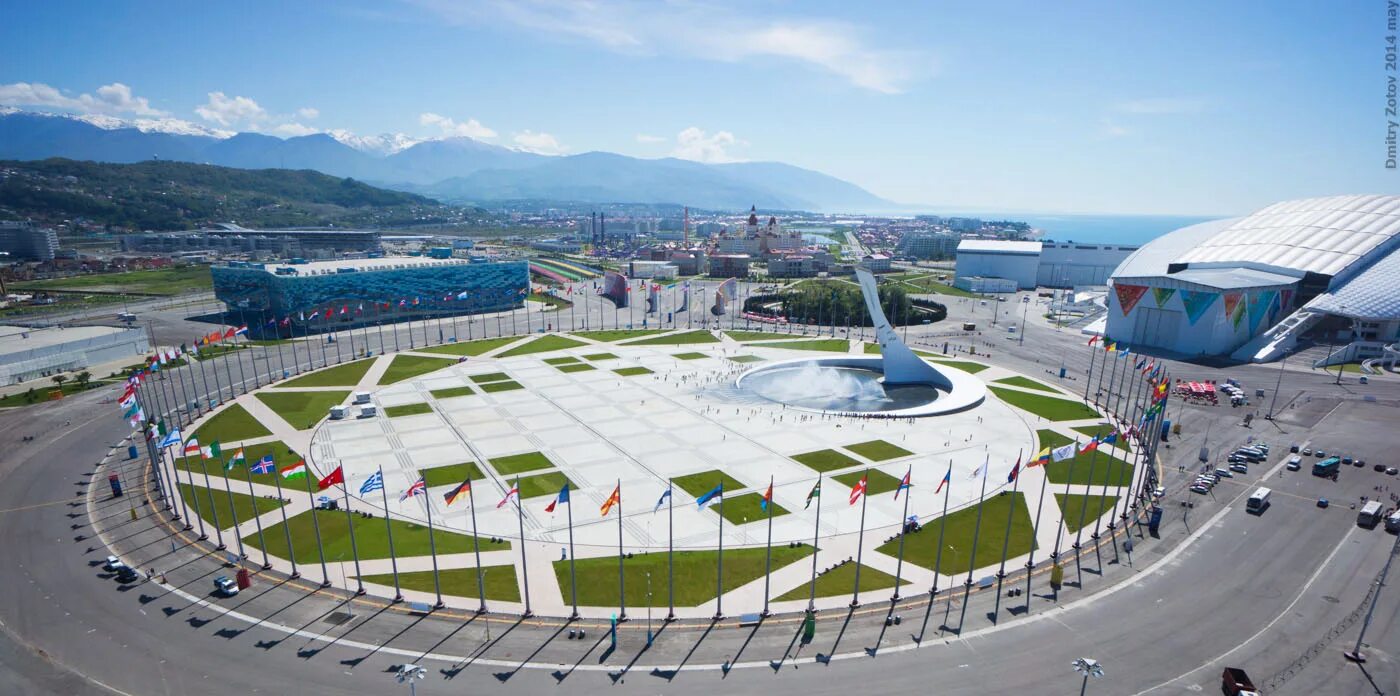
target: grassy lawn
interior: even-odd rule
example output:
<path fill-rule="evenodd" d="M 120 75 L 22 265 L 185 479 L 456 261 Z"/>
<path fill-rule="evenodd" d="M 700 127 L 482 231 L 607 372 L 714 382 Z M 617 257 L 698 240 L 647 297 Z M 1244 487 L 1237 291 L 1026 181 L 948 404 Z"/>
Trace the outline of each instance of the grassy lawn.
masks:
<path fill-rule="evenodd" d="M 878 470 L 871 469 L 868 473 L 869 477 L 867 481 L 867 495 L 874 496 L 894 491 L 900 483 L 900 479 Z M 866 475 L 866 471 L 854 471 L 832 477 L 832 478 L 848 487 L 853 488 L 857 485 L 862 476 Z"/>
<path fill-rule="evenodd" d="M 1051 421 L 1081 420 L 1100 417 L 1098 413 L 1081 402 L 994 387 L 989 387 L 1001 400 L 1013 406 L 1042 417 Z"/>
<path fill-rule="evenodd" d="M 759 506 L 763 495 L 757 491 L 732 497 L 725 496 L 722 503 L 710 506 L 710 510 L 718 512 L 721 507 L 723 516 L 729 522 L 737 525 L 747 522 L 767 521 L 768 513 Z M 775 501 L 771 505 L 773 511 L 772 516 L 776 518 L 790 513 Z"/>
<path fill-rule="evenodd" d="M 807 340 L 767 342 L 749 344 L 756 347 L 771 347 L 800 350 L 848 353 L 850 346 L 848 339 L 813 339 Z"/>
<path fill-rule="evenodd" d="M 798 336 L 773 332 L 749 331 L 738 330 L 736 331 L 723 331 L 724 335 L 736 341 L 742 342 L 757 341 L 766 341 L 798 338 Z"/>
<path fill-rule="evenodd" d="M 520 340 L 520 337 L 502 337 L 453 343 L 416 350 L 419 352 L 464 356 L 477 356 Z"/>
<path fill-rule="evenodd" d="M 737 355 L 727 358 L 732 361 L 739 363 L 748 363 L 762 361 L 765 359 L 752 355 Z"/>
<path fill-rule="evenodd" d="M 195 496 L 198 494 L 199 514 L 206 522 L 214 523 L 214 507 L 217 506 L 218 524 L 223 528 L 232 527 L 235 511 L 239 521 L 244 522 L 252 519 L 255 507 L 258 515 L 281 508 L 282 503 L 274 499 L 253 497 L 243 493 L 233 492 L 231 496 L 228 492 L 220 489 L 208 489 L 181 483 L 178 488 L 189 510 L 194 510 Z M 215 486 L 222 486 L 222 481 L 215 481 Z"/>
<path fill-rule="evenodd" d="M 819 574 L 815 581 L 816 597 L 823 597 L 850 594 L 855 586 L 855 571 L 857 563 L 852 562 L 842 564 L 826 572 Z M 871 567 L 862 565 L 860 579 L 860 588 L 861 592 L 891 588 L 895 586 L 895 576 Z M 775 598 L 774 601 L 782 601 L 806 599 L 811 596 L 812 583 L 807 582 Z M 906 586 L 912 583 L 906 579 L 901 582 L 901 586 Z"/>
<path fill-rule="evenodd" d="M 633 341 L 623 344 L 629 346 L 658 345 L 676 345 L 720 342 L 720 340 L 707 330 L 694 330 L 680 333 Z"/>
<path fill-rule="evenodd" d="M 675 354 L 671 357 L 682 360 L 694 360 L 708 358 L 706 357 L 711 357 L 705 354 L 696 352 L 687 352 L 685 353 Z"/>
<path fill-rule="evenodd" d="M 430 393 L 435 399 L 442 399 L 473 395 L 477 392 L 469 386 L 463 386 L 436 390 L 431 390 Z"/>
<path fill-rule="evenodd" d="M 599 353 L 584 355 L 583 358 L 590 361 L 598 361 L 618 359 L 618 356 L 611 353 Z"/>
<path fill-rule="evenodd" d="M 485 586 L 485 598 L 492 600 L 516 602 L 521 601 L 514 565 L 482 567 Z M 455 568 L 441 570 L 437 576 L 443 595 L 474 598 L 480 596 L 477 568 Z M 399 584 L 402 589 L 433 593 L 436 588 L 432 571 L 399 572 Z M 361 576 L 363 581 L 393 588 L 393 574 Z"/>
<path fill-rule="evenodd" d="M 1058 394 L 1062 393 L 1058 389 L 1034 380 L 1021 376 L 1010 377 L 994 380 L 994 383 L 1003 384 L 1042 391 Z"/>
<path fill-rule="evenodd" d="M 984 364 L 968 361 L 946 360 L 940 360 L 933 363 L 937 366 L 944 366 L 962 370 L 974 374 L 978 373 L 989 368 L 989 366 Z"/>
<path fill-rule="evenodd" d="M 523 386 L 513 381 L 504 381 L 482 384 L 480 387 L 483 392 L 490 393 L 502 392 L 523 389 Z"/>
<path fill-rule="evenodd" d="M 314 512 L 319 527 L 326 560 L 332 562 L 342 558 L 346 561 L 352 560 L 348 523 L 353 523 L 357 551 L 361 560 L 389 558 L 388 537 L 382 512 L 368 518 L 351 513 L 347 518 L 345 510 L 315 510 L 301 513 L 288 520 L 295 550 L 295 559 L 299 564 L 319 563 L 312 518 Z M 396 557 L 422 556 L 431 553 L 427 526 L 399 520 L 391 520 Z M 473 551 L 471 536 L 434 529 L 437 554 L 467 553 Z M 264 529 L 264 536 L 269 553 L 284 558 L 289 557 L 281 522 Z M 510 548 L 510 542 L 494 543 L 483 537 L 479 541 L 482 551 L 496 551 Z M 255 532 L 243 539 L 245 545 L 256 547 L 258 538 Z"/>
<path fill-rule="evenodd" d="M 632 376 L 646 374 L 651 374 L 654 372 L 646 367 L 636 366 L 612 370 L 614 373 L 624 376 Z"/>
<path fill-rule="evenodd" d="M 942 294 L 961 297 L 978 297 L 975 294 L 936 280 L 931 276 L 926 276 L 901 279 L 903 284 L 916 291 L 926 293 Z"/>
<path fill-rule="evenodd" d="M 225 444 L 271 435 L 271 432 L 258 421 L 239 404 L 232 404 L 208 420 L 194 433 L 201 442 L 206 444 L 215 441 Z"/>
<path fill-rule="evenodd" d="M 398 417 L 431 413 L 432 409 L 430 405 L 426 403 L 415 403 L 402 405 L 385 407 L 384 412 L 386 416 L 391 418 Z"/>
<path fill-rule="evenodd" d="M 674 553 L 674 581 L 675 601 L 678 606 L 696 606 L 716 597 L 718 551 L 685 551 Z M 647 604 L 647 575 L 650 574 L 651 606 L 666 607 L 668 598 L 668 570 L 667 553 L 637 554 L 623 561 L 627 606 L 644 608 Z M 593 606 L 616 606 L 618 602 L 618 560 L 616 556 L 575 560 L 579 604 Z M 763 576 L 765 568 L 766 548 L 727 550 L 724 555 L 722 590 L 727 592 Z M 773 546 L 771 563 L 774 571 L 810 555 L 813 548 L 809 545 L 793 548 L 784 546 Z M 569 561 L 554 561 L 554 567 L 557 580 L 566 602 L 569 598 L 570 578 Z"/>
<path fill-rule="evenodd" d="M 653 335 L 662 332 L 658 329 L 639 329 L 635 330 L 615 330 L 581 331 L 572 332 L 575 335 L 600 342 L 613 342 Z"/>
<path fill-rule="evenodd" d="M 824 472 L 861 465 L 861 462 L 847 455 L 832 449 L 825 449 L 816 451 L 804 453 L 792 456 L 793 459 L 819 472 Z"/>
<path fill-rule="evenodd" d="M 1031 518 L 1024 501 L 1024 494 L 1019 492 L 1013 495 L 1008 493 L 988 498 L 983 505 L 983 512 L 975 559 L 977 569 L 1000 565 L 1005 534 L 1008 506 L 1014 506 L 1007 558 L 1012 558 L 1030 551 L 1034 543 Z M 950 575 L 966 572 L 972 559 L 969 554 L 977 521 L 976 505 L 947 515 L 941 572 Z M 932 570 L 936 566 L 939 528 L 944 523 L 941 517 L 926 523 L 905 542 L 904 557 L 907 562 Z M 876 549 L 890 556 L 897 556 L 899 540 L 895 538 Z"/>
<path fill-rule="evenodd" d="M 568 307 L 573 303 L 563 298 L 541 293 L 531 292 L 526 299 L 546 304 L 557 309 Z"/>
<path fill-rule="evenodd" d="M 351 362 L 318 371 L 276 385 L 277 387 L 296 388 L 342 386 L 356 386 L 360 381 L 376 359 L 370 358 Z"/>
<path fill-rule="evenodd" d="M 467 480 L 479 480 L 485 477 L 475 462 L 464 463 L 430 468 L 419 472 L 429 487 L 458 484 Z"/>
<path fill-rule="evenodd" d="M 556 366 L 562 372 L 570 373 L 595 370 L 596 369 L 593 365 L 587 364 L 573 364 L 569 365 Z"/>
<path fill-rule="evenodd" d="M 698 498 L 722 483 L 726 491 L 737 491 L 748 487 L 728 474 L 718 470 L 708 470 L 675 478 L 672 483 L 693 497 Z"/>
<path fill-rule="evenodd" d="M 310 428 L 328 416 L 328 408 L 341 404 L 351 393 L 346 391 L 293 392 L 281 391 L 256 393 L 256 397 L 295 428 L 302 430 Z"/>
<path fill-rule="evenodd" d="M 561 472 L 550 472 L 543 474 L 536 475 L 518 479 L 518 486 L 520 490 L 520 497 L 524 499 L 548 495 L 554 497 L 568 482 L 572 490 L 578 488 Z"/>
<path fill-rule="evenodd" d="M 228 477 L 246 488 L 245 482 L 251 477 L 253 482 L 272 486 L 276 485 L 276 473 L 258 474 L 251 472 L 251 467 L 265 456 L 272 455 L 275 466 L 284 467 L 296 462 L 302 458 L 280 440 L 243 447 L 247 466 L 236 467 L 228 472 Z M 174 461 L 178 469 L 193 473 L 196 480 L 203 482 L 200 458 L 175 457 Z M 223 462 L 208 461 L 208 468 L 211 479 L 223 476 L 222 468 Z M 237 447 L 223 448 L 225 461 L 230 458 L 237 452 Z M 301 484 L 293 482 L 297 490 L 301 490 Z M 219 482 L 216 486 L 223 486 Z"/>
<path fill-rule="evenodd" d="M 1075 431 L 1083 434 L 1088 437 L 1095 438 L 1102 435 L 1106 435 L 1115 429 L 1109 424 L 1105 423 L 1101 423 L 1097 425 L 1081 426 L 1072 429 Z M 1121 435 L 1115 439 L 1113 446 L 1122 449 L 1131 453 L 1131 439 Z"/>
<path fill-rule="evenodd" d="M 545 335 L 510 349 L 501 353 L 497 356 L 502 358 L 544 352 L 549 352 L 588 345 L 580 341 L 562 335 Z"/>
<path fill-rule="evenodd" d="M 506 476 L 523 472 L 556 467 L 542 452 L 531 452 L 521 454 L 499 457 L 491 460 L 492 465 L 501 475 Z"/>
<path fill-rule="evenodd" d="M 557 366 L 561 365 L 579 363 L 581 359 L 571 356 L 563 356 L 565 357 L 550 358 L 543 360 L 548 364 Z"/>
<path fill-rule="evenodd" d="M 914 453 L 879 439 L 843 447 L 847 450 L 873 461 L 883 461 L 911 455 Z"/>
<path fill-rule="evenodd" d="M 1072 458 L 1058 462 L 1051 462 L 1045 465 L 1050 483 L 1062 484 L 1066 483 L 1103 485 L 1107 481 L 1110 485 L 1125 486 L 1129 484 L 1134 471 L 1133 465 L 1105 451 L 1096 453 L 1080 454 Z M 1054 448 L 1074 442 L 1069 438 L 1050 430 L 1037 430 L 1037 436 L 1041 448 L 1048 447 Z M 1091 460 L 1093 470 L 1091 475 Z"/>
<path fill-rule="evenodd" d="M 1064 522 L 1069 532 L 1077 532 L 1083 527 L 1092 528 L 1095 520 L 1113 509 L 1119 498 L 1118 496 L 1104 496 L 1084 494 L 1076 494 L 1072 495 L 1056 493 L 1055 497 L 1064 515 Z M 1081 527 L 1081 514 L 1083 518 Z"/>
<path fill-rule="evenodd" d="M 507 381 L 511 379 L 506 373 L 500 372 L 488 373 L 469 376 L 472 382 L 479 384 L 493 382 Z"/>
<path fill-rule="evenodd" d="M 207 291 L 213 287 L 209 267 L 201 265 L 189 265 L 171 268 L 85 275 L 66 278 L 19 283 L 12 286 L 12 290 L 84 290 L 146 294 L 169 296 L 190 292 Z"/>
<path fill-rule="evenodd" d="M 394 357 L 391 363 L 378 381 L 378 385 L 388 385 L 445 368 L 456 363 L 456 361 L 448 358 L 437 358 L 409 355 L 399 355 Z"/>

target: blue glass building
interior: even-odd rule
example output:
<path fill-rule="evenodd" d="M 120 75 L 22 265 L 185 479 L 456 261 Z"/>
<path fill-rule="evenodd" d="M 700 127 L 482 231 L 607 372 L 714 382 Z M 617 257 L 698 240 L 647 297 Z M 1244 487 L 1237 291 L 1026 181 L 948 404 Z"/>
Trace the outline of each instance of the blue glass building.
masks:
<path fill-rule="evenodd" d="M 520 309 L 529 291 L 529 274 L 527 261 L 472 263 L 460 260 L 437 260 L 422 258 L 379 258 L 287 264 L 236 263 L 211 269 L 216 299 L 226 304 L 228 312 L 257 336 L 282 336 L 338 330 L 356 326 L 448 316 Z"/>

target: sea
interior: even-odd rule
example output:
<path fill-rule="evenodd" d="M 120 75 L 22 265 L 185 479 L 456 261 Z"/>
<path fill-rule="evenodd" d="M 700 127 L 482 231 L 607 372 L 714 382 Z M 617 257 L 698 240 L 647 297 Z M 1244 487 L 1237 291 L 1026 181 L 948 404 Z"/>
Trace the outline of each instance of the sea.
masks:
<path fill-rule="evenodd" d="M 1008 220 L 1025 222 L 1042 232 L 1040 239 L 1047 241 L 1105 244 L 1141 245 L 1166 233 L 1183 227 L 1220 218 L 1195 216 L 1145 216 L 1131 215 L 1015 214 L 997 215 L 981 213 L 974 216 L 983 220 Z"/>

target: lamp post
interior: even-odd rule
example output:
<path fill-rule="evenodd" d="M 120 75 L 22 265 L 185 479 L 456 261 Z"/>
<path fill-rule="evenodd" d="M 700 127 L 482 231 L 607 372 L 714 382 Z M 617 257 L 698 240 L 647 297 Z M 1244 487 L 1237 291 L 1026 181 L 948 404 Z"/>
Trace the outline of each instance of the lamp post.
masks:
<path fill-rule="evenodd" d="M 651 607 L 652 603 L 651 576 L 650 570 L 646 572 L 647 589 L 647 646 L 650 647 L 653 641 L 652 622 L 652 611 Z"/>
<path fill-rule="evenodd" d="M 411 696 L 416 696 L 416 681 L 422 680 L 426 677 L 427 669 L 415 664 L 405 664 L 400 666 L 396 674 L 396 680 L 401 684 L 405 682 L 409 684 Z"/>
<path fill-rule="evenodd" d="M 1281 387 L 1281 382 L 1285 365 L 1289 353 L 1285 349 L 1280 364 L 1280 369 L 1278 379 L 1276 383 L 1276 387 L 1270 405 L 1269 410 L 1265 418 L 1267 420 L 1272 420 L 1277 399 L 1278 394 Z"/>
<path fill-rule="evenodd" d="M 1097 660 L 1089 658 L 1078 658 L 1072 663 L 1072 667 L 1076 673 L 1083 675 L 1083 679 L 1080 696 L 1084 696 L 1090 676 L 1097 679 L 1104 677 L 1104 671 Z"/>
<path fill-rule="evenodd" d="M 1357 642 L 1353 650 L 1343 654 L 1347 659 L 1359 663 L 1365 662 L 1366 658 L 1361 652 L 1364 636 L 1371 620 L 1378 600 L 1381 589 L 1384 585 L 1392 561 L 1397 552 L 1400 552 L 1400 536 L 1395 542 L 1379 577 L 1376 582 L 1375 590 L 1372 596 L 1372 600 L 1363 623 Z"/>

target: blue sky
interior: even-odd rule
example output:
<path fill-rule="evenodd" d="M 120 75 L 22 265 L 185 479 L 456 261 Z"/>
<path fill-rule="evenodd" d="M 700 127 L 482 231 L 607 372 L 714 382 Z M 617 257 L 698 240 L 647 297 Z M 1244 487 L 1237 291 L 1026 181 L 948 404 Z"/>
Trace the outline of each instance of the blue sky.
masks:
<path fill-rule="evenodd" d="M 537 0 L 462 2 L 451 0 L 193 3 L 173 2 L 92 3 L 52 1 L 8 4 L 0 32 L 0 104 L 50 110 L 88 111 L 125 118 L 170 117 L 217 128 L 291 134 L 342 128 L 363 135 L 399 132 L 421 138 L 464 133 L 493 143 L 557 154 L 603 150 L 643 157 L 782 161 L 839 176 L 894 201 L 960 210 L 1235 215 L 1283 198 L 1400 191 L 1400 173 L 1385 169 L 1385 2 L 937 2 L 640 2 Z"/>

